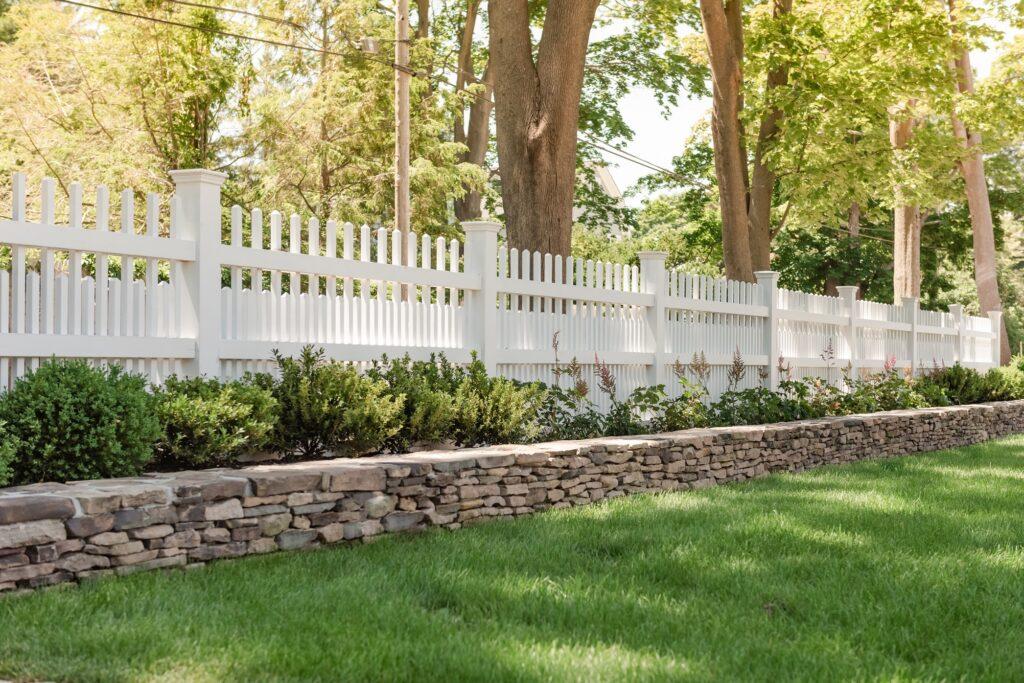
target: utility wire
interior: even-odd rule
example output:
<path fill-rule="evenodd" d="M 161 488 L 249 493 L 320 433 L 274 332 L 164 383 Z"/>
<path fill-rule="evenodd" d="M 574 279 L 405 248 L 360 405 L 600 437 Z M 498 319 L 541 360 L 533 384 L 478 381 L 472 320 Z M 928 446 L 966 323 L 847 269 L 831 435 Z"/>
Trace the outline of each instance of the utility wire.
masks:
<path fill-rule="evenodd" d="M 335 51 L 259 37 L 235 33 L 178 21 L 134 13 L 116 9 L 83 3 L 76 0 L 57 0 L 61 3 L 79 7 L 176 27 L 194 30 L 214 35 L 219 35 L 236 39 L 256 42 L 273 46 L 293 49 L 345 58 L 351 57 L 351 53 L 347 54 Z M 412 68 L 402 66 L 390 61 L 378 59 L 364 53 L 358 53 L 368 60 L 408 73 L 413 76 L 423 76 Z"/>
<path fill-rule="evenodd" d="M 127 11 L 84 3 L 77 0 L 57 0 L 65 4 L 112 14 L 236 39 L 256 42 L 277 47 L 294 49 L 344 58 L 349 58 L 354 54 L 359 54 L 365 59 L 408 73 L 414 77 L 426 77 L 426 74 L 390 61 L 379 59 L 361 51 L 347 54 L 331 50 L 231 32 Z M 653 171 L 681 180 L 687 180 L 675 172 L 600 140 L 585 132 L 579 132 L 580 136 L 602 151 Z M 271 17 L 247 11 L 185 0 L 168 0 L 175 4 L 245 15 L 293 27 L 309 35 L 305 28 L 286 19 Z M 481 101 L 494 105 L 494 100 L 482 94 L 468 90 L 445 78 L 435 77 L 434 81 L 444 83 Z M 890 244 L 894 241 L 868 235 L 859 235 L 858 239 L 867 239 Z M 468 75 L 473 83 L 480 83 L 476 75 L 459 68 L 459 72 Z M 823 225 L 819 227 L 843 233 L 841 229 Z"/>
<path fill-rule="evenodd" d="M 298 23 L 282 18 L 265 15 L 247 10 L 211 5 L 198 2 L 193 2 L 186 0 L 165 0 L 168 2 L 178 5 L 202 9 L 207 9 L 216 12 L 225 12 L 237 14 L 278 24 L 294 28 L 309 36 L 308 30 Z"/>

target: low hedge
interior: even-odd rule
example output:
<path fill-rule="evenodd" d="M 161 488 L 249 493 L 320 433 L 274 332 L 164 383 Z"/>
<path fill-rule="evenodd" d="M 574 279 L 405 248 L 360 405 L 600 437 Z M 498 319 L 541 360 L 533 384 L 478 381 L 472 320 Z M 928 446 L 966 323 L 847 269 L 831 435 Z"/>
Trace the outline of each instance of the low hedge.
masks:
<path fill-rule="evenodd" d="M 144 377 L 128 373 L 117 367 L 94 367 L 81 360 L 54 360 L 43 364 L 36 370 L 19 379 L 11 390 L 0 397 L 0 422 L 5 424 L 5 449 L 10 459 L 11 480 L 16 484 L 139 475 L 153 457 L 155 444 L 161 431 L 155 408 L 155 402 Z"/>
<path fill-rule="evenodd" d="M 94 367 L 83 361 L 51 360 L 17 381 L 12 390 L 0 396 L 0 485 L 137 475 L 148 467 L 175 469 L 238 465 L 256 455 L 298 460 L 324 457 L 353 457 L 382 451 L 399 452 L 442 444 L 470 446 L 662 432 L 698 427 L 769 423 L 867 412 L 1024 398 L 1024 357 L 983 374 L 959 365 L 936 369 L 912 380 L 890 365 L 872 377 L 844 377 L 844 390 L 818 378 L 792 379 L 785 367 L 778 391 L 760 387 L 740 389 L 746 370 L 738 357 L 729 373 L 729 389 L 712 402 L 706 387 L 711 370 L 700 353 L 689 364 L 675 366 L 680 396 L 670 399 L 664 385 L 640 387 L 624 398 L 618 395 L 615 375 L 607 364 L 596 361 L 597 389 L 607 397 L 608 410 L 600 410 L 590 398 L 590 388 L 580 363 L 555 364 L 558 387 L 488 376 L 476 358 L 466 367 L 452 365 L 442 355 L 426 361 L 383 358 L 361 375 L 353 365 L 327 359 L 322 351 L 307 346 L 296 358 L 277 356 L 277 373 L 249 375 L 238 381 L 169 378 L 160 387 L 149 387 L 144 377 L 113 367 Z"/>

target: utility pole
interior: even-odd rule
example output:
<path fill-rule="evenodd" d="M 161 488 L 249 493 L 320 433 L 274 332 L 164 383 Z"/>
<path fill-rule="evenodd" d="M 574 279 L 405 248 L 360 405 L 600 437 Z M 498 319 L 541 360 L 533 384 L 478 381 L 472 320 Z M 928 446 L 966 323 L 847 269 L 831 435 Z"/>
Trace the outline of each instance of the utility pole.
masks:
<path fill-rule="evenodd" d="M 404 244 L 407 240 L 410 230 L 410 215 L 411 211 L 409 175 L 410 159 L 410 87 L 411 75 L 409 71 L 409 0 L 397 0 L 397 9 L 395 17 L 395 200 L 395 226 L 402 234 Z M 407 244 L 403 250 L 408 253 Z M 403 254 L 402 263 L 407 258 Z"/>

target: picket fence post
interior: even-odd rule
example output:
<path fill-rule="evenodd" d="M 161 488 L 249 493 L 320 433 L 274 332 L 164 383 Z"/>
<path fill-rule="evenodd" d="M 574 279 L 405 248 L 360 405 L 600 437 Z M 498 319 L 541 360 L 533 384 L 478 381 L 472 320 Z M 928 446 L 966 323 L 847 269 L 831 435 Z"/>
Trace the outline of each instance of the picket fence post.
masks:
<path fill-rule="evenodd" d="M 994 336 L 991 341 L 991 353 L 990 357 L 991 367 L 999 367 L 1001 364 L 1001 339 L 1002 311 L 989 311 L 988 315 L 990 322 L 992 332 Z"/>
<path fill-rule="evenodd" d="M 919 361 L 918 346 L 918 331 L 919 305 L 920 301 L 918 297 L 903 297 L 903 303 L 908 321 L 911 326 L 909 341 L 910 374 L 913 376 L 917 373 Z"/>
<path fill-rule="evenodd" d="M 763 303 L 768 309 L 768 313 L 765 323 L 765 350 L 767 357 L 768 381 L 770 390 L 774 391 L 778 389 L 780 380 L 779 365 L 780 349 L 779 336 L 778 293 L 779 272 L 774 271 L 756 271 L 754 274 L 758 285 L 763 295 Z"/>
<path fill-rule="evenodd" d="M 194 261 L 185 262 L 182 267 L 183 283 L 181 321 L 182 337 L 194 337 L 196 346 L 194 361 L 187 365 L 186 372 L 191 376 L 220 377 L 220 343 L 221 339 L 220 314 L 221 265 L 219 251 L 221 244 L 221 188 L 227 176 L 223 173 L 204 169 L 171 170 L 178 207 L 177 223 L 178 237 L 196 243 L 196 257 Z"/>
<path fill-rule="evenodd" d="M 850 355 L 850 376 L 855 379 L 859 376 L 858 351 L 858 340 L 857 321 L 859 314 L 858 286 L 837 286 L 838 295 L 846 302 L 846 311 L 849 319 L 847 325 L 847 338 Z"/>
<path fill-rule="evenodd" d="M 476 350 L 479 358 L 489 374 L 496 374 L 497 364 L 497 312 L 496 307 L 497 285 L 497 239 L 501 225 L 492 221 L 469 221 L 461 223 L 466 236 L 464 256 L 464 272 L 480 276 L 480 289 L 466 292 L 467 310 L 467 343 L 469 348 Z"/>
<path fill-rule="evenodd" d="M 954 329 L 956 333 L 956 340 L 954 344 L 954 363 L 963 363 L 964 341 L 964 331 L 963 308 L 963 304 L 950 304 L 947 309 L 953 318 Z"/>
<path fill-rule="evenodd" d="M 658 251 L 643 251 L 638 253 L 640 264 L 640 283 L 642 292 L 653 295 L 655 301 L 646 311 L 647 325 L 650 331 L 652 344 L 652 364 L 648 369 L 648 380 L 650 385 L 665 385 L 667 376 L 666 321 L 666 312 L 665 299 L 667 295 L 668 284 L 665 266 L 669 253 Z"/>

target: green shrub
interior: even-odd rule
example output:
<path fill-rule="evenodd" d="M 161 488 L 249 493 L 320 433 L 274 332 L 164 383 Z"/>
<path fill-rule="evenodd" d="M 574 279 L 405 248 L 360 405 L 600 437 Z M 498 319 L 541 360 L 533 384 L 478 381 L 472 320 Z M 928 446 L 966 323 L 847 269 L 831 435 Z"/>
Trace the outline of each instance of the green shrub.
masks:
<path fill-rule="evenodd" d="M 153 447 L 161 432 L 154 408 L 154 400 L 147 390 L 147 382 L 142 376 L 127 373 L 118 367 L 93 367 L 83 361 L 55 360 L 45 363 L 37 370 L 19 379 L 11 390 L 0 398 L 0 422 L 6 422 L 8 432 L 13 438 L 13 481 L 20 484 L 52 480 L 61 481 L 137 475 L 153 456 Z"/>
<path fill-rule="evenodd" d="M 941 391 L 952 405 L 963 405 L 1013 399 L 1024 395 L 1019 366 L 991 369 L 984 375 L 973 369 L 957 364 L 952 366 L 933 370 L 918 381 L 919 387 L 933 395 Z"/>
<path fill-rule="evenodd" d="M 807 419 L 812 416 L 809 405 L 806 400 L 794 395 L 780 392 L 774 392 L 764 386 L 739 390 L 728 391 L 722 394 L 719 399 L 709 406 L 709 423 L 715 426 L 728 426 L 762 424 Z"/>
<path fill-rule="evenodd" d="M 699 385 L 690 382 L 680 375 L 679 379 L 682 386 L 681 395 L 677 398 L 664 401 L 661 407 L 661 413 L 655 424 L 655 431 L 674 431 L 702 427 L 706 427 L 709 423 L 708 409 L 705 403 L 707 396 L 706 390 Z"/>
<path fill-rule="evenodd" d="M 950 399 L 940 385 L 925 381 L 918 380 L 915 384 L 915 389 L 922 397 L 927 405 L 933 407 L 945 407 L 951 405 Z"/>
<path fill-rule="evenodd" d="M 456 414 L 456 409 L 452 399 L 466 374 L 462 369 L 449 363 L 445 357 L 432 355 L 429 361 L 413 361 L 407 356 L 400 359 L 389 359 L 386 355 L 379 361 L 375 361 L 367 373 L 370 378 L 386 384 L 388 395 L 397 400 L 404 398 L 404 417 L 401 429 L 384 441 L 384 447 L 391 452 L 406 452 L 413 446 L 439 442 L 453 436 Z"/>
<path fill-rule="evenodd" d="M 890 361 L 882 372 L 865 378 L 847 379 L 849 389 L 844 400 L 846 414 L 864 413 L 925 407 L 929 405 L 924 396 L 916 388 L 916 383 L 903 376 L 895 367 L 894 362 Z"/>
<path fill-rule="evenodd" d="M 277 403 L 268 389 L 246 382 L 223 383 L 215 379 L 200 378 L 184 379 L 170 376 L 163 386 L 155 391 L 157 413 L 164 433 L 156 448 L 158 466 L 165 468 L 213 467 L 236 465 L 238 457 L 268 448 L 277 419 Z"/>
<path fill-rule="evenodd" d="M 483 364 L 474 357 L 455 391 L 453 398 L 455 413 L 453 438 L 461 446 L 474 446 L 486 444 L 521 443 L 534 439 L 540 432 L 539 418 L 544 396 L 543 386 L 536 384 L 524 384 L 501 378 L 488 376 Z"/>
<path fill-rule="evenodd" d="M 276 380 L 264 375 L 256 379 L 258 385 L 271 389 L 279 407 L 279 419 L 273 437 L 273 446 L 288 457 L 317 458 L 331 452 L 340 456 L 353 456 L 375 451 L 399 431 L 402 425 L 403 398 L 388 395 L 386 383 L 361 375 L 352 365 L 324 359 L 324 351 L 308 346 L 303 348 L 298 358 L 285 357 L 275 353 L 280 377 Z"/>
<path fill-rule="evenodd" d="M 0 487 L 7 485 L 10 481 L 13 475 L 12 464 L 17 451 L 15 437 L 8 431 L 4 422 L 0 422 Z"/>
<path fill-rule="evenodd" d="M 1024 398 L 1024 356 L 1014 356 L 1008 365 L 992 369 L 989 373 L 1000 378 L 996 380 L 1001 386 L 1004 397 L 1002 400 L 1012 400 Z"/>

